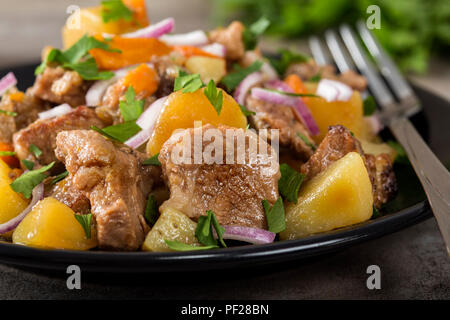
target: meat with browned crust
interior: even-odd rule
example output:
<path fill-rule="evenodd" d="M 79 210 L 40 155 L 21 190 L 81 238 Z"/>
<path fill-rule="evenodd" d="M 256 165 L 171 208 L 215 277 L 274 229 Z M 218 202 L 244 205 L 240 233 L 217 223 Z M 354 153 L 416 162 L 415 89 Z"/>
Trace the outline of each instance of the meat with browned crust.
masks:
<path fill-rule="evenodd" d="M 66 70 L 59 66 L 55 67 L 46 67 L 43 73 L 37 76 L 34 84 L 31 88 L 31 93 L 40 99 L 57 104 L 67 103 L 73 107 L 76 107 L 85 104 L 85 97 L 89 84 L 86 80 L 85 82 L 78 73 L 74 71 Z"/>
<path fill-rule="evenodd" d="M 245 47 L 243 41 L 242 35 L 245 28 L 241 22 L 237 21 L 233 21 L 227 28 L 221 28 L 213 30 L 209 33 L 209 40 L 212 42 L 216 42 L 221 44 L 225 46 L 226 50 L 226 58 L 230 60 L 237 60 L 241 59 L 244 55 L 245 51 Z"/>
<path fill-rule="evenodd" d="M 143 215 L 148 195 L 155 183 L 160 179 L 161 173 L 160 167 L 154 166 L 144 166 L 145 155 L 122 144 L 116 144 L 105 138 L 95 131 L 89 130 L 74 130 L 59 133 L 56 140 L 57 147 L 55 152 L 58 159 L 65 163 L 69 175 L 66 179 L 70 180 L 73 187 L 80 191 L 89 200 L 92 212 L 95 216 L 99 248 L 106 249 L 132 251 L 140 247 L 149 228 L 146 223 Z"/>
<path fill-rule="evenodd" d="M 51 186 L 46 188 L 45 197 L 52 197 L 63 203 L 69 207 L 75 212 L 81 214 L 87 214 L 91 212 L 91 208 L 89 200 L 80 190 L 73 186 L 73 180 L 69 178 L 66 178 Z M 52 182 L 53 177 L 48 179 Z"/>
<path fill-rule="evenodd" d="M 223 147 L 226 147 L 226 135 L 225 130 L 229 129 L 230 139 L 235 145 L 237 150 L 237 134 L 248 142 L 240 155 L 245 157 L 245 163 L 237 164 L 237 158 L 238 152 L 234 153 L 232 148 L 227 148 L 223 153 L 222 164 L 218 163 L 220 160 L 210 163 L 203 161 L 197 164 L 177 163 L 173 159 L 173 152 L 179 148 L 191 148 L 192 152 L 188 158 L 192 163 L 194 148 L 194 129 L 187 129 L 171 137 L 162 147 L 159 158 L 162 164 L 163 174 L 170 191 L 170 199 L 163 204 L 162 208 L 171 207 L 181 211 L 191 218 L 196 220 L 208 210 L 214 211 L 221 225 L 234 225 L 258 228 L 267 228 L 267 223 L 265 214 L 262 204 L 262 200 L 267 199 L 272 205 L 278 198 L 278 181 L 280 177 L 279 166 L 274 150 L 265 142 L 259 139 L 254 131 L 221 126 L 217 129 L 210 125 L 206 125 L 199 129 L 203 134 L 209 129 L 218 130 L 220 136 L 216 139 L 223 139 Z M 260 159 L 256 159 L 257 153 L 252 153 L 249 149 L 250 141 L 258 145 L 261 150 L 267 150 L 268 157 L 266 164 Z M 204 138 L 202 152 L 212 147 L 211 142 Z M 226 164 L 227 155 L 236 160 L 232 163 Z M 190 137 L 190 146 L 188 141 L 182 137 Z"/>
<path fill-rule="evenodd" d="M 250 95 L 248 95 L 246 99 L 246 107 L 257 114 L 249 117 L 252 124 L 257 130 L 264 129 L 275 129 L 279 130 L 279 145 L 281 149 L 288 149 L 294 153 L 301 160 L 305 161 L 310 158 L 313 153 L 312 147 L 306 143 L 298 134 L 302 135 L 312 143 L 314 143 L 308 131 L 303 124 L 292 107 L 288 106 L 275 104 L 255 98 Z M 269 130 L 269 140 L 271 135 Z"/>
<path fill-rule="evenodd" d="M 313 155 L 301 168 L 301 172 L 306 175 L 306 179 L 310 179 L 326 169 L 333 163 L 340 159 L 350 152 L 357 152 L 362 156 L 372 184 L 374 203 L 375 207 L 380 208 L 380 206 L 393 198 L 397 190 L 397 185 L 394 170 L 393 172 L 392 161 L 388 154 L 381 154 L 376 156 L 369 154 L 365 154 L 360 143 L 351 133 L 351 132 L 342 125 L 330 126 L 328 133 L 322 141 Z"/>
<path fill-rule="evenodd" d="M 13 137 L 14 146 L 17 156 L 21 160 L 26 159 L 35 162 L 36 166 L 45 165 L 57 160 L 54 151 L 56 147 L 56 137 L 59 132 L 67 130 L 82 129 L 88 129 L 93 125 L 97 126 L 101 128 L 105 125 L 98 119 L 94 110 L 84 106 L 80 106 L 69 113 L 58 117 L 38 120 L 27 127 L 15 133 Z M 43 152 L 37 159 L 29 149 L 32 144 L 36 146 Z"/>

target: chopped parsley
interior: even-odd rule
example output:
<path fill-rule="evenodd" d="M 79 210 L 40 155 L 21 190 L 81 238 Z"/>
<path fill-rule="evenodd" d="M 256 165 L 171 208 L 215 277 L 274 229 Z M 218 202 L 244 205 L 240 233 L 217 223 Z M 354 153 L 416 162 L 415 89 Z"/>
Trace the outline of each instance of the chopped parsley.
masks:
<path fill-rule="evenodd" d="M 378 218 L 382 216 L 378 209 L 374 206 L 376 205 L 373 205 L 373 213 L 371 218 L 374 219 Z"/>
<path fill-rule="evenodd" d="M 109 126 L 105 128 L 101 129 L 95 126 L 91 126 L 91 129 L 98 132 L 106 137 L 123 143 L 136 134 L 142 130 L 134 121 L 125 122 L 120 124 Z"/>
<path fill-rule="evenodd" d="M 16 154 L 16 152 L 12 151 L 0 151 L 0 157 L 5 156 L 15 156 Z"/>
<path fill-rule="evenodd" d="M 219 247 L 217 245 L 203 246 L 197 246 L 191 245 L 174 240 L 175 241 L 169 240 L 164 240 L 170 249 L 177 251 L 184 251 L 203 250 L 207 250 L 217 248 Z"/>
<path fill-rule="evenodd" d="M 29 147 L 29 151 L 37 158 L 39 158 L 42 154 L 42 152 L 36 145 L 32 144 Z"/>
<path fill-rule="evenodd" d="M 64 172 L 58 175 L 51 181 L 51 185 L 53 185 L 57 183 L 65 178 L 69 175 L 69 172 L 67 171 Z"/>
<path fill-rule="evenodd" d="M 133 87 L 129 86 L 125 95 L 125 101 L 120 101 L 120 108 L 122 116 L 125 122 L 132 121 L 136 121 L 142 113 L 144 108 L 144 100 L 135 100 L 136 93 Z"/>
<path fill-rule="evenodd" d="M 312 142 L 304 135 L 301 133 L 297 132 L 297 136 L 302 139 L 304 143 L 308 146 L 314 151 L 316 150 L 316 145 Z"/>
<path fill-rule="evenodd" d="M 178 77 L 175 79 L 174 86 L 174 91 L 177 91 L 183 89 L 182 93 L 187 93 L 194 92 L 203 87 L 204 85 L 199 74 L 188 74 L 180 69 Z"/>
<path fill-rule="evenodd" d="M 79 222 L 83 229 L 85 233 L 87 239 L 90 239 L 91 237 L 91 227 L 92 217 L 92 213 L 88 213 L 90 214 L 74 214 L 75 219 Z"/>
<path fill-rule="evenodd" d="M 258 37 L 264 33 L 269 26 L 270 25 L 270 21 L 265 17 L 261 17 L 261 18 L 251 25 L 244 30 L 242 36 L 246 51 L 247 50 L 253 50 L 256 46 L 258 41 Z"/>
<path fill-rule="evenodd" d="M 271 208 L 269 201 L 263 199 L 262 204 L 264 208 L 268 224 L 268 231 L 275 233 L 279 233 L 283 231 L 286 227 L 285 216 L 284 205 L 281 197 L 277 199 L 277 200 Z"/>
<path fill-rule="evenodd" d="M 313 82 L 319 82 L 322 78 L 321 74 L 319 73 L 317 73 L 317 74 L 308 79 L 308 81 Z"/>
<path fill-rule="evenodd" d="M 273 89 L 266 88 L 264 89 L 270 91 L 274 92 L 288 96 L 297 97 L 319 97 L 319 96 L 315 94 L 305 93 L 299 93 L 289 92 Z"/>
<path fill-rule="evenodd" d="M 153 156 L 145 160 L 144 160 L 143 164 L 146 165 L 150 165 L 161 166 L 161 163 L 158 158 L 159 154 L 160 153 L 158 153 Z"/>
<path fill-rule="evenodd" d="M 13 190 L 24 195 L 28 199 L 30 198 L 33 190 L 36 186 L 40 184 L 43 180 L 47 178 L 47 174 L 43 174 L 54 166 L 55 162 L 53 162 L 48 165 L 35 170 L 33 170 L 26 172 L 20 176 L 13 182 L 10 185 Z"/>
<path fill-rule="evenodd" d="M 34 162 L 26 159 L 25 159 L 21 160 L 21 161 L 25 167 L 26 168 L 29 170 L 33 170 L 34 166 Z"/>
<path fill-rule="evenodd" d="M 293 169 L 287 164 L 280 164 L 281 177 L 278 183 L 279 191 L 282 196 L 287 200 L 296 204 L 298 201 L 298 193 L 301 185 L 306 175 L 300 173 Z"/>
<path fill-rule="evenodd" d="M 241 110 L 245 117 L 246 115 L 246 117 L 249 116 L 256 115 L 256 113 L 247 109 L 245 106 L 239 104 L 239 106 Z"/>
<path fill-rule="evenodd" d="M 371 97 L 370 95 L 366 97 L 363 102 L 363 108 L 364 116 L 369 116 L 373 114 L 376 110 L 377 109 L 375 100 L 372 95 Z"/>
<path fill-rule="evenodd" d="M 219 116 L 222 108 L 223 102 L 223 92 L 220 90 L 218 90 L 213 80 L 211 79 L 204 91 L 205 96 L 206 96 L 216 111 Z"/>
<path fill-rule="evenodd" d="M 121 0 L 103 0 L 101 3 L 102 7 L 102 11 L 101 11 L 103 22 L 115 21 L 120 20 L 131 21 L 133 17 L 133 12 L 126 6 L 124 4 Z"/>
<path fill-rule="evenodd" d="M 396 163 L 407 164 L 409 163 L 409 160 L 404 149 L 403 148 L 398 142 L 392 140 L 388 140 L 390 141 L 387 141 L 387 144 L 395 150 L 396 154 L 396 156 L 394 160 Z"/>
<path fill-rule="evenodd" d="M 291 51 L 286 49 L 282 49 L 279 51 L 280 57 L 281 58 L 269 58 L 269 60 L 272 65 L 280 75 L 284 75 L 287 69 L 292 63 L 303 62 L 304 62 L 308 61 L 308 57 L 305 56 Z"/>
<path fill-rule="evenodd" d="M 8 111 L 0 109 L 0 114 L 4 114 L 9 116 L 16 117 L 18 114 L 15 112 Z"/>
<path fill-rule="evenodd" d="M 158 210 L 157 203 L 153 195 L 149 195 L 146 206 L 144 216 L 149 225 L 152 226 L 155 224 L 158 218 Z"/>
<path fill-rule="evenodd" d="M 263 64 L 261 61 L 258 60 L 249 66 L 245 68 L 243 68 L 237 64 L 234 65 L 233 72 L 229 73 L 225 76 L 223 77 L 221 81 L 227 88 L 230 91 L 234 90 L 246 76 L 252 73 L 257 71 L 261 68 Z"/>
<path fill-rule="evenodd" d="M 68 49 L 64 51 L 57 49 L 52 49 L 42 63 L 35 69 L 35 75 L 41 74 L 45 69 L 48 63 L 54 62 L 59 64 L 64 68 L 76 71 L 84 80 L 105 80 L 114 76 L 114 73 L 110 71 L 98 71 L 97 65 L 94 58 L 90 56 L 89 51 L 90 50 L 95 48 L 113 52 L 120 52 L 120 50 L 110 48 L 108 44 L 100 41 L 93 37 L 85 35 Z"/>

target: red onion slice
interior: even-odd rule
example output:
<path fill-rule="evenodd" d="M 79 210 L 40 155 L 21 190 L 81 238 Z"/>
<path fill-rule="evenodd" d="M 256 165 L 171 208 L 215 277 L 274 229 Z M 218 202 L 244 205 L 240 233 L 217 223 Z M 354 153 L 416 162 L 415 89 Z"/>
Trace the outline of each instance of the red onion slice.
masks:
<path fill-rule="evenodd" d="M 153 132 L 154 126 L 158 119 L 167 99 L 167 96 L 159 99 L 152 103 L 141 115 L 135 123 L 143 129 L 134 136 L 127 140 L 125 144 L 135 149 L 140 146 L 150 138 Z"/>
<path fill-rule="evenodd" d="M 0 79 L 0 96 L 1 96 L 8 90 L 17 84 L 17 80 L 14 74 L 15 73 L 10 72 L 9 73 L 4 76 L 4 77 Z"/>
<path fill-rule="evenodd" d="M 276 234 L 266 230 L 262 229 L 248 227 L 238 226 L 222 226 L 225 228 L 225 232 L 222 237 L 225 239 L 236 240 L 250 243 L 255 244 L 264 244 L 271 243 L 274 241 Z"/>
<path fill-rule="evenodd" d="M 181 45 L 200 46 L 208 44 L 209 40 L 205 32 L 201 30 L 197 30 L 188 33 L 182 34 L 176 34 L 164 35 L 160 37 L 160 40 L 166 43 L 166 44 L 174 46 Z"/>
<path fill-rule="evenodd" d="M 246 76 L 241 82 L 236 89 L 234 93 L 234 97 L 237 102 L 242 105 L 246 104 L 245 103 L 245 98 L 247 93 L 250 89 L 253 86 L 263 81 L 263 77 L 261 73 L 259 72 L 255 72 Z"/>
<path fill-rule="evenodd" d="M 158 38 L 168 33 L 172 32 L 175 27 L 175 23 L 173 18 L 167 18 L 157 23 L 138 30 L 137 31 L 120 35 L 121 37 L 130 38 Z"/>
<path fill-rule="evenodd" d="M 44 198 L 44 185 L 45 184 L 41 183 L 34 188 L 32 194 L 32 199 L 29 205 L 18 215 L 14 218 L 5 223 L 1 224 L 0 225 L 0 234 L 3 234 L 15 229 L 19 224 L 26 216 L 38 202 Z"/>
<path fill-rule="evenodd" d="M 39 119 L 47 119 L 61 116 L 66 114 L 72 111 L 73 110 L 69 104 L 65 103 L 43 112 L 38 113 Z"/>
<path fill-rule="evenodd" d="M 259 99 L 276 104 L 287 105 L 293 107 L 299 116 L 303 121 L 305 125 L 312 135 L 316 135 L 320 132 L 318 127 L 311 113 L 308 108 L 300 97 L 290 96 L 262 88 L 253 88 L 251 92 L 253 97 Z"/>
<path fill-rule="evenodd" d="M 226 54 L 226 48 L 222 44 L 216 43 L 212 43 L 212 44 L 201 46 L 200 49 L 206 52 L 222 58 L 224 58 Z"/>
<path fill-rule="evenodd" d="M 92 107 L 98 106 L 101 102 L 103 95 L 108 87 L 118 80 L 124 77 L 130 70 L 133 66 L 121 69 L 114 72 L 115 76 L 107 80 L 100 80 L 95 82 L 89 89 L 86 94 L 85 98 L 87 106 Z"/>
<path fill-rule="evenodd" d="M 348 101 L 351 97 L 353 95 L 353 91 L 350 87 L 345 84 L 341 82 L 327 79 L 321 79 L 316 90 L 316 95 L 320 96 L 329 102 L 338 101 Z"/>

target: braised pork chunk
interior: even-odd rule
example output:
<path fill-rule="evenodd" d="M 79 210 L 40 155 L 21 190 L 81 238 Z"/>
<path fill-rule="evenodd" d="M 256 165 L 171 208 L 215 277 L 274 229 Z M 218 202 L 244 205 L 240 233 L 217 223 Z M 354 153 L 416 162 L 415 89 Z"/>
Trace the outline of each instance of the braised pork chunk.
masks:
<path fill-rule="evenodd" d="M 267 228 L 267 222 L 261 201 L 267 199 L 272 205 L 278 198 L 278 181 L 280 177 L 279 167 L 275 152 L 267 143 L 262 140 L 252 131 L 221 126 L 217 129 L 210 125 L 206 125 L 199 129 L 202 134 L 212 129 L 221 134 L 214 139 L 223 139 L 223 145 L 224 149 L 222 163 L 202 161 L 198 165 L 194 163 L 194 129 L 187 129 L 173 136 L 164 144 L 159 156 L 162 166 L 164 178 L 170 190 L 170 199 L 163 204 L 162 209 L 166 206 L 178 209 L 194 220 L 205 214 L 207 209 L 214 211 L 221 225 L 234 225 L 261 228 Z M 241 164 L 236 163 L 239 151 L 234 152 L 237 148 L 237 138 L 233 136 L 230 142 L 236 144 L 236 148 L 226 148 L 226 132 L 227 128 L 231 134 L 240 135 L 246 140 L 245 148 L 240 149 L 246 160 Z M 193 151 L 186 162 L 176 163 L 173 159 L 173 153 L 179 148 Z M 256 153 L 252 153 L 249 143 L 254 143 L 259 146 L 260 150 L 266 150 L 268 157 L 266 162 L 258 158 Z M 202 152 L 210 150 L 212 142 L 203 139 Z M 230 164 L 226 164 L 227 154 L 230 159 L 236 159 Z"/>
<path fill-rule="evenodd" d="M 226 50 L 226 58 L 230 60 L 238 60 L 243 57 L 245 52 L 245 48 L 242 37 L 242 34 L 245 28 L 243 24 L 238 21 L 234 21 L 226 28 L 221 28 L 214 30 L 209 33 L 209 38 L 211 42 L 216 42 L 221 44 L 225 46 Z"/>
<path fill-rule="evenodd" d="M 115 144 L 94 131 L 90 130 L 61 131 L 56 138 L 56 155 L 58 159 L 65 163 L 69 175 L 66 179 L 70 180 L 71 185 L 79 191 L 89 200 L 97 225 L 97 235 L 100 248 L 118 250 L 135 250 L 140 247 L 148 230 L 148 227 L 143 216 L 147 197 L 156 181 L 160 179 L 161 171 L 159 167 L 153 166 L 145 166 L 141 163 L 146 159 L 146 155 L 120 144 Z"/>

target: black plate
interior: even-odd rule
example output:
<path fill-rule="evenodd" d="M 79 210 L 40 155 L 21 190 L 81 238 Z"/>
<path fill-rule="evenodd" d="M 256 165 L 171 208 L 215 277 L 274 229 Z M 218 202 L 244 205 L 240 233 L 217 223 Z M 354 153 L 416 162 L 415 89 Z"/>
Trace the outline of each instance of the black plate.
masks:
<path fill-rule="evenodd" d="M 385 216 L 361 224 L 298 240 L 279 242 L 266 245 L 251 245 L 199 252 L 171 253 L 157 253 L 135 252 L 128 253 L 93 251 L 83 252 L 64 250 L 50 250 L 38 249 L 0 242 L 0 263 L 43 269 L 65 269 L 68 265 L 77 264 L 85 271 L 114 273 L 192 271 L 233 268 L 272 264 L 297 259 L 303 259 L 327 253 L 396 231 L 421 221 L 431 216 L 431 212 L 421 187 L 414 172 L 409 165 L 399 164 L 395 166 L 400 191 L 396 199 L 383 209 Z M 412 119 L 418 129 L 444 164 L 450 164 L 450 150 L 448 146 L 450 135 L 448 124 L 450 117 L 450 103 L 420 88 L 416 88 L 416 92 L 423 104 L 424 111 Z M 33 72 L 35 65 L 28 65 L 10 69 L 18 78 L 21 90 L 33 84 L 34 78 Z M 1 78 L 9 70 L 0 71 Z M 389 138 L 389 132 L 383 132 L 386 138 Z"/>

